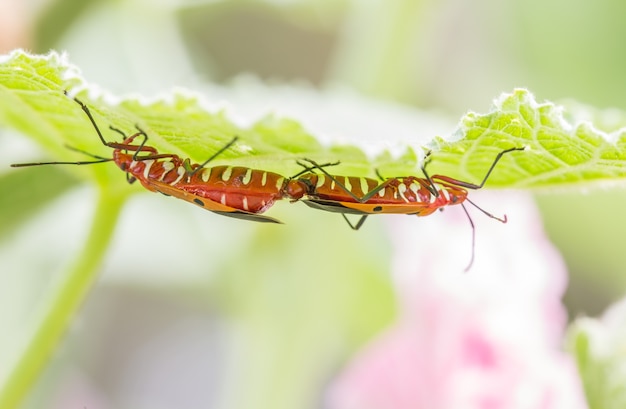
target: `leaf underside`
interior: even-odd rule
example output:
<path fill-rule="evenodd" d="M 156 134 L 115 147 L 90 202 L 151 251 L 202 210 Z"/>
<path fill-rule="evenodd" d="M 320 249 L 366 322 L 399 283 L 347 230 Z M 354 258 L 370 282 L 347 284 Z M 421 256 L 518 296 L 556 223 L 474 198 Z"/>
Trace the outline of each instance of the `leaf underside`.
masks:
<path fill-rule="evenodd" d="M 486 185 L 492 187 L 536 188 L 573 186 L 595 182 L 617 181 L 626 178 L 626 130 L 622 128 L 609 133 L 596 129 L 590 121 L 571 125 L 564 117 L 563 108 L 550 103 L 537 103 L 530 91 L 519 89 L 498 98 L 491 112 L 486 114 L 468 113 L 462 118 L 455 134 L 447 138 L 435 137 L 426 148 L 432 150 L 429 172 L 448 176 L 475 183 L 480 181 L 498 153 L 512 147 L 526 147 L 525 151 L 514 152 L 504 156 Z M 247 128 L 238 127 L 222 112 L 209 112 L 203 106 L 201 98 L 190 93 L 173 93 L 168 101 L 158 100 L 147 103 L 131 97 L 122 99 L 118 104 L 106 103 L 105 98 L 89 99 L 84 91 L 76 95 L 88 105 L 107 141 L 120 141 L 121 135 L 108 129 L 111 124 L 129 134 L 139 125 L 150 137 L 148 144 L 162 152 L 173 153 L 200 163 L 237 136 L 240 140 L 212 163 L 252 167 L 276 172 L 289 176 L 301 170 L 295 161 L 300 158 L 309 158 L 321 163 L 341 161 L 332 173 L 359 176 L 373 176 L 376 169 L 386 176 L 421 175 L 419 151 L 408 140 L 405 153 L 399 159 L 383 151 L 375 158 L 368 157 L 358 145 L 339 145 L 325 147 L 294 119 L 268 117 Z M 89 88 L 89 84 L 77 74 L 77 69 L 56 53 L 36 57 L 17 50 L 0 63 L 0 126 L 13 128 L 38 142 L 51 155 L 45 160 L 89 160 L 77 153 L 66 149 L 67 145 L 101 156 L 110 157 L 110 149 L 102 145 L 87 118 L 76 103 L 64 95 L 64 89 L 72 92 Z M 94 179 L 101 183 L 119 183 L 120 171 L 109 164 L 80 168 L 80 176 Z"/>

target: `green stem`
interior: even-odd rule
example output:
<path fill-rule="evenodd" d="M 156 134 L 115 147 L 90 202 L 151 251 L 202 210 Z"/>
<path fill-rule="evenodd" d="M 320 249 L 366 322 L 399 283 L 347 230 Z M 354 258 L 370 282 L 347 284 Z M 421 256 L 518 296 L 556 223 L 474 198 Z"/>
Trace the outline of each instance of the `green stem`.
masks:
<path fill-rule="evenodd" d="M 0 408 L 7 409 L 13 409 L 18 407 L 35 382 L 62 338 L 66 330 L 79 309 L 97 277 L 101 261 L 107 249 L 115 227 L 117 219 L 124 201 L 124 195 L 114 194 L 101 188 L 92 226 L 89 231 L 89 236 L 74 265 L 60 281 L 47 302 L 42 303 L 43 309 L 40 318 L 19 359 L 10 373 L 5 385 L 0 386 Z"/>

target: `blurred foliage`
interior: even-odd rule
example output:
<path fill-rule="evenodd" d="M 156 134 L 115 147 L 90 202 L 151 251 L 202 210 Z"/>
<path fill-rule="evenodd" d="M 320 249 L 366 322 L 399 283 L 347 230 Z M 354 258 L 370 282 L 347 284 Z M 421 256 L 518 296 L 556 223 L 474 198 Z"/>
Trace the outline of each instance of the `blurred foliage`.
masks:
<path fill-rule="evenodd" d="M 22 172 L 16 172 L 4 173 L 0 175 L 0 191 L 11 192 L 0 196 L 0 241 L 4 240 L 31 217 L 56 198 L 63 194 L 71 187 L 75 185 L 75 180 L 59 169 L 54 168 L 44 173 L 34 169 L 26 169 Z"/>
<path fill-rule="evenodd" d="M 336 214 L 324 215 L 313 223 L 308 220 L 300 221 L 292 217 L 288 229 L 258 229 L 249 246 L 237 248 L 237 253 L 241 255 L 224 270 L 214 288 L 213 298 L 223 307 L 238 329 L 232 339 L 242 346 L 238 362 L 247 362 L 235 366 L 228 373 L 228 385 L 237 390 L 246 384 L 246 393 L 233 393 L 226 407 L 235 408 L 263 407 L 272 408 L 314 407 L 316 391 L 321 390 L 338 363 L 335 359 L 338 352 L 352 351 L 358 345 L 375 336 L 394 317 L 395 303 L 387 275 L 382 273 L 388 268 L 387 246 L 374 246 L 372 241 L 364 237 L 355 237 L 349 229 L 336 229 L 339 219 Z M 384 236 L 385 232 L 375 227 L 369 234 Z M 299 232 L 304 232 L 304 238 L 295 239 Z M 331 229 L 334 236 L 329 240 Z"/>
<path fill-rule="evenodd" d="M 268 79 L 297 80 L 306 78 L 315 84 L 320 84 L 324 79 L 324 72 L 332 58 L 333 45 L 337 34 L 338 24 L 346 6 L 345 2 L 317 1 L 319 2 L 300 2 L 284 8 L 280 8 L 260 2 L 250 2 L 244 6 L 235 2 L 219 2 L 209 7 L 205 4 L 192 4 L 181 7 L 178 11 L 179 24 L 192 60 L 197 71 L 209 76 L 214 81 L 225 82 L 242 72 L 252 72 L 259 77 Z M 232 48 L 222 46 L 226 43 L 238 45 L 235 53 Z M 300 55 L 305 49 L 306 55 Z M 295 54 L 301 56 L 293 59 Z"/>
<path fill-rule="evenodd" d="M 98 2 L 103 2 L 103 0 L 90 0 L 77 2 L 75 1 L 52 0 L 45 4 L 45 9 L 40 13 L 34 40 L 37 48 L 41 52 L 46 52 L 51 49 L 54 49 L 60 40 L 66 29 L 74 23 L 91 7 Z"/>
<path fill-rule="evenodd" d="M 590 409 L 614 409 L 623 408 L 626 403 L 626 392 L 624 368 L 625 359 L 624 352 L 624 302 L 612 307 L 611 316 L 608 320 L 606 314 L 603 320 L 598 320 L 586 318 L 576 320 L 568 330 L 567 339 L 568 350 L 573 355 L 581 377 L 587 400 Z"/>

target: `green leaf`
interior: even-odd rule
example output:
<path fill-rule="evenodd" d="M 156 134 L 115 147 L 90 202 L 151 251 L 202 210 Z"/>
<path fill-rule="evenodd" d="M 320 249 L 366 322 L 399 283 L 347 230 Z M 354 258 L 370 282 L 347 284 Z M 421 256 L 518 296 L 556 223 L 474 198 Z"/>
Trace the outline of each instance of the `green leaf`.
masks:
<path fill-rule="evenodd" d="M 322 161 L 342 159 L 347 162 L 363 163 L 366 157 L 358 147 L 326 149 L 295 120 L 268 117 L 248 128 L 238 127 L 221 112 L 212 113 L 207 111 L 197 97 L 180 93 L 173 95 L 169 101 L 159 100 L 149 102 L 130 97 L 122 100 L 117 104 L 108 104 L 103 98 L 92 100 L 83 92 L 77 96 L 87 104 L 106 141 L 120 141 L 121 135 L 108 128 L 113 125 L 128 135 L 136 132 L 135 125 L 139 126 L 149 134 L 148 145 L 156 147 L 160 152 L 172 153 L 201 163 L 238 135 L 240 141 L 215 159 L 214 164 L 231 164 L 265 169 L 288 175 L 302 170 L 295 160 L 304 157 Z M 67 145 L 98 156 L 111 157 L 111 149 L 102 145 L 95 130 L 78 104 L 64 95 L 64 90 L 74 91 L 87 87 L 86 83 L 76 76 L 77 69 L 55 53 L 42 57 L 15 51 L 0 67 L 0 125 L 12 127 L 37 141 L 52 154 L 50 160 L 74 161 L 90 159 L 68 149 Z M 113 166 L 101 165 L 73 170 L 82 176 L 92 178 L 101 183 L 115 183 L 124 189 L 124 184 L 120 183 L 120 171 Z"/>
<path fill-rule="evenodd" d="M 462 118 L 457 132 L 450 138 L 437 137 L 428 145 L 433 151 L 429 169 L 430 174 L 441 174 L 475 183 L 480 182 L 499 151 L 513 147 L 527 147 L 525 151 L 508 154 L 500 162 L 488 181 L 488 186 L 530 188 L 568 186 L 619 180 L 626 177 L 624 129 L 613 126 L 612 133 L 600 132 L 591 122 L 580 122 L 573 126 L 567 119 L 576 120 L 571 114 L 564 116 L 563 108 L 548 102 L 539 104 L 528 91 L 520 89 L 499 98 L 491 112 L 485 114 L 469 113 Z M 196 96 L 180 93 L 172 95 L 170 101 L 158 100 L 149 102 L 133 97 L 122 98 L 118 104 L 107 103 L 106 98 L 90 99 L 83 93 L 77 94 L 90 108 L 107 141 L 120 141 L 120 135 L 107 128 L 112 125 L 130 134 L 137 124 L 149 134 L 149 144 L 162 152 L 173 153 L 200 163 L 236 136 L 240 137 L 239 142 L 215 159 L 214 165 L 226 163 L 274 171 L 288 176 L 300 171 L 295 159 L 306 157 L 321 162 L 341 161 L 341 165 L 333 169 L 337 174 L 373 175 L 376 168 L 384 175 L 422 175 L 419 168 L 420 148 L 406 141 L 406 152 L 398 158 L 383 150 L 374 158 L 368 158 L 359 144 L 324 147 L 294 119 L 268 117 L 247 128 L 239 127 L 222 112 L 208 112 Z M 87 83 L 77 75 L 78 70 L 59 55 L 35 56 L 15 51 L 0 64 L 0 124 L 14 128 L 33 138 L 51 153 L 51 160 L 86 160 L 80 155 L 65 148 L 69 145 L 97 155 L 108 157 L 112 151 L 101 144 L 93 128 L 79 106 L 63 94 L 63 90 L 76 90 L 88 87 Z M 102 165 L 72 170 L 81 176 L 126 189 L 115 166 Z M 626 114 L 612 111 L 613 124 L 626 124 Z M 603 118 L 602 112 L 595 111 L 586 117 Z M 574 112 L 579 116 L 584 110 L 577 106 Z"/>
<path fill-rule="evenodd" d="M 462 120 L 454 142 L 448 142 L 439 137 L 433 142 L 437 154 L 433 156 L 432 167 L 443 174 L 470 181 L 479 181 L 499 151 L 513 147 L 527 147 L 526 151 L 513 153 L 505 157 L 489 179 L 489 185 L 531 188 L 580 185 L 595 182 L 615 181 L 626 177 L 626 128 L 615 129 L 610 133 L 599 130 L 590 122 L 578 122 L 575 126 L 565 119 L 562 108 L 550 103 L 537 103 L 532 95 L 526 90 L 519 89 L 510 94 L 505 94 L 497 100 L 491 112 L 487 114 L 468 113 Z M 614 116 L 621 118 L 621 123 L 626 123 L 626 113 L 613 111 Z"/>

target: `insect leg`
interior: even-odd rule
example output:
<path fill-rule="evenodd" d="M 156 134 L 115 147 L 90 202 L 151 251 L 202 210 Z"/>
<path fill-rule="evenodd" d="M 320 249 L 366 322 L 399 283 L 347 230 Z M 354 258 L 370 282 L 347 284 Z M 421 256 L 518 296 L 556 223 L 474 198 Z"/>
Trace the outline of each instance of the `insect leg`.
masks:
<path fill-rule="evenodd" d="M 302 171 L 290 177 L 290 179 L 293 179 L 298 177 L 302 175 L 303 174 L 310 172 L 314 172 L 315 169 L 320 169 L 326 167 L 332 166 L 336 166 L 340 164 L 340 161 L 325 163 L 327 164 L 322 164 L 320 165 L 316 164 L 313 166 L 309 166 L 303 163 L 299 160 L 297 160 L 296 163 L 304 168 Z M 310 160 L 306 159 L 304 159 L 308 161 Z"/>
<path fill-rule="evenodd" d="M 238 136 L 234 136 L 230 141 L 211 156 L 197 167 L 195 169 L 191 169 L 191 165 L 187 161 L 186 169 L 188 172 L 188 176 L 192 176 L 196 173 L 201 169 L 203 169 L 206 165 L 224 152 L 232 146 L 239 138 Z"/>
<path fill-rule="evenodd" d="M 490 213 L 483 209 L 469 199 L 467 197 L 465 200 L 471 204 L 480 211 L 487 216 L 503 223 L 507 223 L 507 216 L 505 215 L 501 218 L 494 215 Z"/>
<path fill-rule="evenodd" d="M 341 189 L 349 195 L 356 201 L 359 203 L 365 203 L 381 190 L 385 188 L 393 179 L 388 180 L 383 182 L 376 187 L 371 190 L 366 194 L 364 196 L 360 197 L 356 195 L 352 192 L 342 183 L 334 176 L 328 173 L 323 167 L 312 160 L 308 159 L 303 159 L 312 164 L 314 168 L 319 170 L 326 176 L 336 183 Z"/>
<path fill-rule="evenodd" d="M 436 197 L 439 197 L 439 192 L 436 187 L 433 181 L 433 180 L 426 170 L 426 166 L 430 163 L 430 152 L 432 151 L 428 151 L 422 163 L 421 168 L 423 174 L 428 182 L 428 185 L 424 185 L 429 191 L 430 193 Z"/>
<path fill-rule="evenodd" d="M 97 134 L 103 145 L 108 146 L 109 146 L 107 141 L 104 138 L 91 113 L 88 107 L 81 101 L 78 98 L 74 97 L 73 99 L 81 108 L 87 116 L 96 131 Z M 64 91 L 65 95 L 67 95 L 67 91 Z"/>
<path fill-rule="evenodd" d="M 347 223 L 349 225 L 351 229 L 355 230 L 359 230 L 362 226 L 366 219 L 368 215 L 365 215 L 361 216 L 359 220 L 356 224 L 357 225 L 353 225 L 347 217 L 345 213 L 341 213 L 342 216 Z"/>
<path fill-rule="evenodd" d="M 484 186 L 490 175 L 501 158 L 507 153 L 515 151 L 522 151 L 526 148 L 513 147 L 502 151 L 496 156 L 490 167 L 486 173 L 482 181 L 478 184 L 468 182 L 459 180 L 445 176 L 439 175 L 434 175 L 433 178 L 442 181 L 442 182 L 466 188 L 475 190 L 480 189 Z"/>
<path fill-rule="evenodd" d="M 122 143 L 110 142 L 109 146 L 115 149 L 130 151 L 140 151 L 153 153 L 157 153 L 157 150 L 153 147 L 145 146 L 147 139 L 147 135 L 140 129 L 136 126 L 139 131 L 129 136 L 119 129 L 112 126 L 109 126 L 110 129 L 120 134 L 124 139 Z M 133 142 L 136 137 L 144 134 L 144 141 L 139 145 L 132 145 L 131 142 Z"/>

